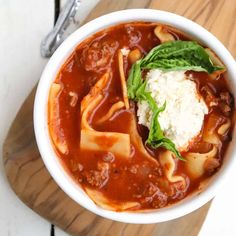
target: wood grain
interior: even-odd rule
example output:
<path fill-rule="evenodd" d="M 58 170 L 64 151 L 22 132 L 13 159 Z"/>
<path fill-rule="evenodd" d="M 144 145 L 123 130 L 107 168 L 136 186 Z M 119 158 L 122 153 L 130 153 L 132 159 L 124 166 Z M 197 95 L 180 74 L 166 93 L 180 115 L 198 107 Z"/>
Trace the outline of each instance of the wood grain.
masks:
<path fill-rule="evenodd" d="M 25 101 L 17 115 L 10 129 L 4 144 L 4 163 L 7 177 L 12 188 L 19 198 L 32 209 L 40 215 L 69 233 L 75 235 L 133 235 L 180 236 L 184 235 L 193 236 L 197 235 L 206 216 L 210 203 L 207 204 L 198 210 L 184 217 L 171 221 L 159 224 L 141 225 L 125 224 L 105 219 L 95 215 L 79 206 L 64 193 L 56 184 L 47 171 L 42 161 L 38 151 L 33 130 L 32 116 L 35 88 Z M 149 0 L 130 1 L 126 0 L 120 1 L 106 0 L 102 0 L 96 7 L 89 16 L 86 21 L 90 20 L 105 13 L 117 10 L 131 8 L 147 7 L 158 9 L 166 10 L 180 14 L 189 18 L 204 26 L 219 38 L 231 52 L 236 57 L 236 28 L 234 16 L 236 15 L 236 1 L 226 0 L 182 0 L 184 1 L 171 0 L 147 1 Z"/>

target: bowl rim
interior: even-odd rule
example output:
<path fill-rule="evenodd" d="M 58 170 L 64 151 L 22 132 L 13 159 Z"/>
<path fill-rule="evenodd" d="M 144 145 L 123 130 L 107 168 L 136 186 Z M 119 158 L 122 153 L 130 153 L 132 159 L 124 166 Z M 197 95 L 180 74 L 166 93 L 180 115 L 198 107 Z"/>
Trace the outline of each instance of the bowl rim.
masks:
<path fill-rule="evenodd" d="M 232 89 L 236 95 L 236 69 L 234 72 L 233 68 L 236 68 L 236 64 L 233 58 L 228 51 L 218 39 L 201 26 L 186 18 L 169 12 L 151 9 L 130 9 L 113 12 L 99 17 L 83 25 L 68 37 L 60 46 L 49 60 L 42 74 L 37 88 L 34 105 L 34 112 L 33 116 L 36 141 L 42 158 L 46 167 L 53 178 L 63 191 L 71 198 L 80 205 L 90 211 L 96 214 L 109 219 L 126 223 L 146 224 L 162 222 L 174 219 L 185 215 L 199 208 L 212 199 L 223 184 L 236 166 L 235 150 L 232 148 L 235 146 L 235 137 L 230 144 L 227 151 L 227 161 L 223 163 L 221 169 L 216 173 L 212 182 L 201 194 L 185 199 L 178 204 L 163 208 L 156 211 L 142 212 L 118 212 L 106 210 L 98 206 L 86 195 L 81 192 L 81 187 L 75 183 L 63 167 L 52 146 L 49 136 L 47 117 L 47 109 L 49 89 L 52 82 L 55 78 L 59 70 L 66 60 L 71 54 L 79 43 L 91 35 L 111 26 L 126 22 L 135 22 L 139 21 L 150 22 L 158 22 L 172 26 L 182 31 L 206 45 L 210 45 L 211 49 L 218 54 L 227 67 L 232 85 Z M 228 158 L 229 154 L 232 157 Z"/>

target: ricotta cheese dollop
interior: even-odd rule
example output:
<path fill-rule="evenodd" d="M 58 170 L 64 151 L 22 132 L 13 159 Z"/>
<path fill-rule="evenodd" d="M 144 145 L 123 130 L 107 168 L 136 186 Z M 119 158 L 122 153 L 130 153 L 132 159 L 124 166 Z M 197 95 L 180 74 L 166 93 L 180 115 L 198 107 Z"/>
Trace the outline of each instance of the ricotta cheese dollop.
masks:
<path fill-rule="evenodd" d="M 164 111 L 160 113 L 158 119 L 165 136 L 174 142 L 178 150 L 184 150 L 192 139 L 200 133 L 204 119 L 204 115 L 208 113 L 208 109 L 202 97 L 198 94 L 195 82 L 187 78 L 184 71 L 178 71 L 164 72 L 158 69 L 152 69 L 147 73 L 146 78 L 147 83 L 146 90 L 151 92 L 151 95 L 155 100 L 159 107 L 163 105 L 166 100 L 166 107 Z M 138 103 L 137 116 L 138 114 L 138 123 L 150 128 L 152 113 L 151 109 L 146 101 L 142 101 Z"/>

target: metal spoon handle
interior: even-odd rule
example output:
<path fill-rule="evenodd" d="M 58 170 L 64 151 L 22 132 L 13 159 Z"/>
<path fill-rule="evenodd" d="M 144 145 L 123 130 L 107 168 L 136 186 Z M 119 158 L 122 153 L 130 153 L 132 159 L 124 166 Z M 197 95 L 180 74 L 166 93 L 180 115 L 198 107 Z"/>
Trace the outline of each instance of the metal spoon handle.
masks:
<path fill-rule="evenodd" d="M 41 44 L 40 51 L 41 49 L 41 55 L 44 57 L 50 57 L 61 43 L 62 43 L 66 36 L 66 30 L 72 22 L 77 23 L 79 22 L 75 22 L 75 16 L 78 10 L 79 6 L 81 2 L 80 0 L 67 0 L 67 1 L 61 12 L 55 25 L 53 29 L 47 35 L 43 40 Z"/>

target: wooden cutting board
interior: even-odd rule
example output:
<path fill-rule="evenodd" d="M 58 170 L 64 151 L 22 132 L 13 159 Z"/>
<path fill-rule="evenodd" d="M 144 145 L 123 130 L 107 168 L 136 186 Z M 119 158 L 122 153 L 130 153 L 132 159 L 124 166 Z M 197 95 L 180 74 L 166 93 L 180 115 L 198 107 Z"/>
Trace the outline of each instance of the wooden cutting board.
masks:
<path fill-rule="evenodd" d="M 164 223 L 144 225 L 134 225 L 121 223 L 105 219 L 94 214 L 79 206 L 64 193 L 57 185 L 51 177 L 46 169 L 38 151 L 35 139 L 32 120 L 33 104 L 35 92 L 35 88 L 26 99 L 18 113 L 10 129 L 4 144 L 3 151 L 4 164 L 7 177 L 12 188 L 18 197 L 35 212 L 67 232 L 74 235 L 131 235 L 182 236 L 194 236 L 198 234 L 207 213 L 210 203 L 207 204 L 198 210 L 184 217 Z M 112 11 L 130 8 L 151 8 L 164 10 L 176 13 L 187 17 L 198 23 L 206 28 L 219 38 L 231 52 L 234 57 L 236 56 L 236 26 L 235 22 L 236 0 L 148 0 L 102 0 L 85 20 L 87 21 L 104 14 Z"/>

